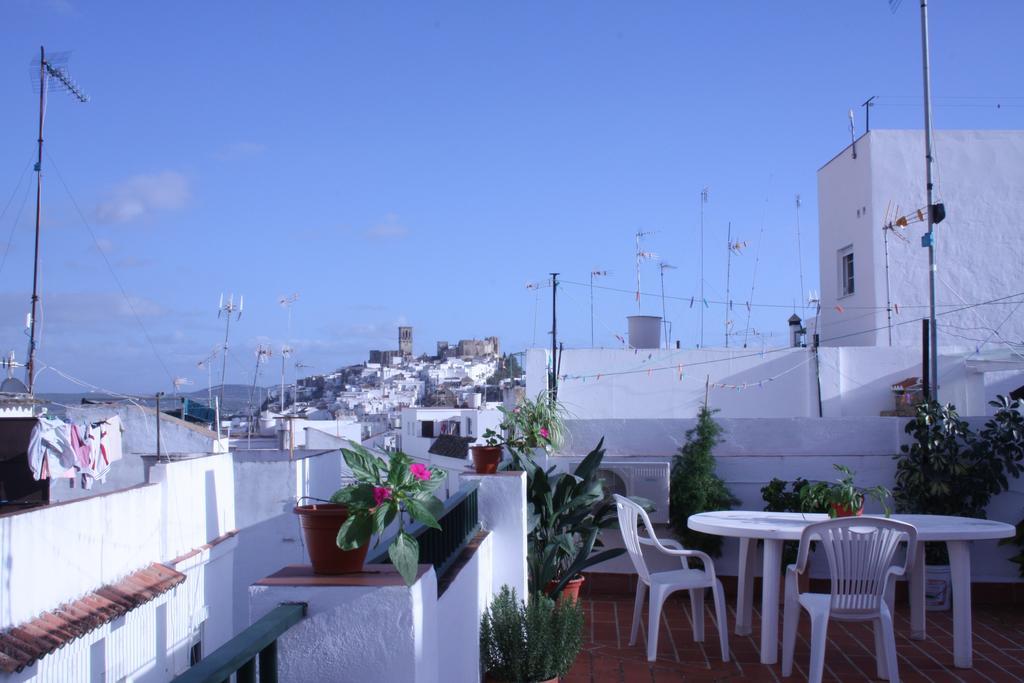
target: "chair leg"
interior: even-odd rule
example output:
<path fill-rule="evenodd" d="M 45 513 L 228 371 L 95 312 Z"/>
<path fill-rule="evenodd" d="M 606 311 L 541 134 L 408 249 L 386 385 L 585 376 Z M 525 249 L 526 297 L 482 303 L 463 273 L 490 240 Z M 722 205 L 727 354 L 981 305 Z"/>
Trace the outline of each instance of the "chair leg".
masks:
<path fill-rule="evenodd" d="M 821 683 L 823 675 L 824 659 L 827 642 L 827 630 L 829 618 L 828 613 L 816 614 L 811 611 L 811 648 L 808 683 Z"/>
<path fill-rule="evenodd" d="M 716 579 L 716 582 L 712 589 L 715 606 L 716 618 L 722 655 L 722 662 L 730 662 L 728 636 L 727 611 L 725 603 L 724 590 L 721 581 Z"/>
<path fill-rule="evenodd" d="M 692 618 L 692 624 L 695 642 L 704 642 L 704 590 L 703 588 L 689 590 Z"/>
<path fill-rule="evenodd" d="M 792 675 L 796 636 L 802 611 L 795 591 L 790 588 L 789 582 L 787 582 L 784 606 L 782 652 L 782 674 L 784 678 Z"/>
<path fill-rule="evenodd" d="M 881 680 L 889 680 L 884 641 L 884 626 L 880 618 L 872 621 L 876 662 L 876 670 L 877 678 Z"/>
<path fill-rule="evenodd" d="M 660 620 L 661 613 L 663 604 L 668 595 L 668 592 L 663 585 L 652 585 L 650 589 L 648 626 L 647 641 L 647 653 L 648 661 L 652 662 L 656 660 Z"/>
<path fill-rule="evenodd" d="M 638 579 L 636 591 L 634 610 L 629 644 L 633 647 L 636 643 L 639 628 L 639 624 L 642 614 L 642 609 L 647 591 L 647 585 L 642 580 Z"/>
<path fill-rule="evenodd" d="M 898 664 L 898 658 L 895 639 L 894 628 L 891 614 L 884 606 L 880 615 L 880 619 L 882 630 L 881 636 L 884 646 L 885 659 L 887 667 L 888 679 L 891 683 L 899 683 Z"/>

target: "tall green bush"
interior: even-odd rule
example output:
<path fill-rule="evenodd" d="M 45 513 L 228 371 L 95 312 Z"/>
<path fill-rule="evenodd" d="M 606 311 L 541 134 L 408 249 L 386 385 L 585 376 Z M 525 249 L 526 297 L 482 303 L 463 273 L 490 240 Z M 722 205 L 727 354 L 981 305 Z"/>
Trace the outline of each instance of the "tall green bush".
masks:
<path fill-rule="evenodd" d="M 698 413 L 696 426 L 685 433 L 686 442 L 673 458 L 670 483 L 670 499 L 669 516 L 672 530 L 686 548 L 701 550 L 713 556 L 720 556 L 723 537 L 704 534 L 690 530 L 687 526 L 687 521 L 690 516 L 701 512 L 728 509 L 739 502 L 716 473 L 716 461 L 712 451 L 722 441 L 721 436 L 724 430 L 712 417 L 717 410 L 709 409 L 706 405 L 701 407 Z"/>

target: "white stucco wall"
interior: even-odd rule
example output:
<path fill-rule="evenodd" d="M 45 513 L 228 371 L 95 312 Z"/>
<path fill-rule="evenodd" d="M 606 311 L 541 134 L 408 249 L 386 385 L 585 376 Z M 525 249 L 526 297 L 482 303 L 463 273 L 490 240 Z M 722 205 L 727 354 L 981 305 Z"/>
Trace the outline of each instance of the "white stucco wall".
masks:
<path fill-rule="evenodd" d="M 527 595 L 527 566 L 526 562 L 527 544 L 526 474 L 522 472 L 505 472 L 492 475 L 463 474 L 462 479 L 468 481 L 479 481 L 478 498 L 478 514 L 482 526 L 493 534 L 493 557 L 491 573 L 491 594 L 497 594 L 503 585 L 509 585 L 521 596 Z"/>
<path fill-rule="evenodd" d="M 162 484 L 165 492 L 160 509 L 151 511 L 149 515 L 158 515 L 163 525 L 162 541 L 164 545 L 158 556 L 165 558 L 178 556 L 236 529 L 235 514 L 235 491 L 232 453 L 223 453 L 167 463 L 154 463 L 149 474 L 150 481 Z"/>
<path fill-rule="evenodd" d="M 855 306 L 886 306 L 882 224 L 886 221 L 887 206 L 907 214 L 926 205 L 923 130 L 875 130 L 857 140 L 858 159 L 854 160 L 848 147 L 818 171 L 822 311 L 819 331 L 823 344 L 860 345 L 888 343 L 885 311 L 856 310 Z M 1020 292 L 1020 217 L 1024 202 L 1024 131 L 964 131 L 942 130 L 934 132 L 935 202 L 944 202 L 948 217 L 936 227 L 937 303 L 939 311 Z M 889 238 L 891 300 L 901 307 L 893 322 L 899 324 L 928 313 L 928 251 L 919 243 L 926 224 L 920 222 L 900 231 L 907 241 Z M 998 327 L 1001 338 L 1019 343 L 1024 336 L 1024 317 L 1015 316 L 1003 323 L 1012 306 L 992 305 L 939 317 L 939 347 L 962 346 L 971 349 L 990 336 L 988 330 Z M 856 294 L 848 299 L 836 299 L 837 250 L 850 243 L 855 245 Z M 894 345 L 920 346 L 920 323 L 900 324 L 893 328 Z M 873 328 L 884 328 L 874 332 L 830 339 Z M 835 310 L 837 302 L 846 308 L 842 313 Z M 1001 344 L 994 336 L 988 346 Z"/>
<path fill-rule="evenodd" d="M 736 509 L 762 510 L 765 504 L 759 490 L 773 478 L 778 477 L 790 482 L 798 477 L 814 480 L 832 480 L 837 477 L 832 464 L 844 464 L 855 470 L 857 486 L 868 487 L 880 484 L 892 489 L 900 444 L 905 443 L 905 418 L 849 417 L 841 418 L 741 419 L 722 418 L 718 421 L 724 429 L 723 442 L 716 448 L 717 472 L 740 502 Z M 685 441 L 685 432 L 697 422 L 690 420 L 582 420 L 569 422 L 573 456 L 583 455 L 604 435 L 608 456 L 620 460 L 636 457 L 645 460 L 669 460 Z M 1015 553 L 1010 547 L 998 547 L 996 541 L 979 541 L 972 544 L 973 576 L 977 581 L 1020 582 L 1017 566 L 1007 560 Z M 1016 524 L 1024 512 L 1024 480 L 1011 481 L 1010 490 L 995 497 L 987 511 L 990 519 Z M 737 541 L 726 540 L 722 559 L 716 560 L 716 570 L 725 575 L 736 575 Z M 627 559 L 620 558 L 596 567 L 594 571 L 633 571 Z M 985 418 L 971 418 L 972 429 L 979 429 Z M 551 462 L 566 467 L 571 460 L 554 457 Z M 867 510 L 881 512 L 880 506 L 869 500 Z M 621 543 L 610 533 L 607 540 L 612 547 Z M 667 505 L 667 501 L 655 501 L 656 505 Z"/>
<path fill-rule="evenodd" d="M 278 639 L 279 676 L 283 683 L 322 681 L 361 683 L 368 681 L 387 681 L 397 683 L 432 683 L 439 680 L 437 588 L 435 571 L 431 568 L 412 586 L 327 586 L 309 587 L 287 586 L 251 586 L 250 591 L 251 619 L 258 619 L 283 602 L 305 602 L 308 606 L 307 616 Z M 479 648 L 475 642 L 469 646 Z"/>

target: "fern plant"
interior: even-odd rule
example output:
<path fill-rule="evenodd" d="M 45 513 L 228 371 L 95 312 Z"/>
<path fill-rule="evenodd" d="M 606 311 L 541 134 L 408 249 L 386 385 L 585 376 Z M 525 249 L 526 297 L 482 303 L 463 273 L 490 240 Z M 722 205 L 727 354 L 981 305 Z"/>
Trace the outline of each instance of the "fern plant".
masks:
<path fill-rule="evenodd" d="M 702 406 L 698 413 L 696 426 L 685 432 L 686 442 L 673 458 L 670 483 L 670 499 L 669 516 L 672 530 L 686 548 L 701 550 L 713 556 L 720 556 L 723 537 L 704 534 L 690 530 L 687 526 L 687 521 L 690 516 L 701 512 L 728 509 L 739 502 L 716 472 L 716 461 L 712 451 L 722 440 L 723 428 L 713 419 L 713 414 L 718 411 Z"/>
<path fill-rule="evenodd" d="M 582 646 L 584 616 L 580 605 L 573 600 L 555 601 L 537 592 L 526 605 L 517 598 L 515 590 L 505 585 L 481 617 L 480 636 L 480 655 L 483 668 L 493 680 L 521 683 L 539 681 L 565 676 L 573 664 Z"/>

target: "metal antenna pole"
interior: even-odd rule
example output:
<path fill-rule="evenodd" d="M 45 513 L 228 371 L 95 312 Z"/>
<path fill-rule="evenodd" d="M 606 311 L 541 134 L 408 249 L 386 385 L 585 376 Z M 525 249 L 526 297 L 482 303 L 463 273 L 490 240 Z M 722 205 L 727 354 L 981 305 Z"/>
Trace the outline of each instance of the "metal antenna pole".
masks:
<path fill-rule="evenodd" d="M 557 372 L 556 368 L 557 334 L 557 315 L 556 311 L 557 299 L 557 272 L 551 272 L 552 290 L 552 329 L 551 354 L 550 391 L 552 404 L 557 398 Z"/>
<path fill-rule="evenodd" d="M 39 298 L 38 289 L 39 275 L 41 225 L 42 158 L 43 150 L 43 133 L 46 99 L 45 95 L 48 88 L 47 76 L 55 79 L 54 87 L 66 90 L 80 102 L 85 103 L 89 99 L 71 79 L 66 70 L 47 61 L 44 46 L 40 46 L 39 78 L 39 107 L 37 161 L 35 165 L 37 182 L 33 274 L 33 281 L 29 322 L 29 334 L 30 338 L 26 368 L 27 389 L 29 394 L 33 393 L 36 364 L 35 365 L 36 337 L 36 314 Z"/>
<path fill-rule="evenodd" d="M 731 259 L 732 250 L 733 251 L 731 239 L 731 221 L 729 221 L 727 231 L 727 262 L 726 287 L 725 320 L 725 347 L 729 348 L 729 317 L 731 300 L 730 295 Z"/>
<path fill-rule="evenodd" d="M 665 290 L 664 283 L 664 276 L 665 270 L 672 269 L 676 267 L 662 261 L 659 266 L 661 281 L 661 293 L 663 314 L 662 319 L 662 324 L 665 337 L 665 348 L 669 349 L 671 344 L 669 327 L 667 319 Z"/>
<path fill-rule="evenodd" d="M 938 398 L 938 360 L 935 285 L 936 265 L 933 214 L 932 150 L 933 144 L 931 121 L 930 78 L 929 49 L 927 9 L 927 0 L 921 0 L 922 61 L 923 65 L 925 139 L 926 165 L 926 195 L 927 229 L 926 238 L 929 260 L 929 303 L 931 392 Z"/>
<path fill-rule="evenodd" d="M 887 321 L 888 335 L 888 345 L 892 347 L 892 309 L 890 287 L 889 254 L 888 247 L 888 233 L 891 228 L 888 225 L 883 227 L 883 238 L 885 266 L 886 302 Z"/>
<path fill-rule="evenodd" d="M 223 349 L 221 383 L 219 395 L 220 403 L 223 407 L 224 397 L 224 389 L 226 377 L 226 366 L 228 351 L 228 344 L 231 314 L 237 312 L 239 320 L 242 314 L 244 298 L 240 295 L 239 305 L 235 306 L 233 299 L 233 294 L 231 294 L 226 305 L 223 302 L 223 295 L 221 295 L 221 301 L 218 310 L 218 317 L 221 313 L 225 313 L 226 320 L 225 335 Z"/>
<path fill-rule="evenodd" d="M 701 298 L 700 317 L 700 347 L 704 348 L 704 302 L 705 300 L 704 287 L 704 206 L 708 200 L 708 192 L 709 188 L 706 185 L 701 191 L 700 214 L 700 294 Z"/>
<path fill-rule="evenodd" d="M 43 133 L 45 105 L 46 80 L 46 64 L 44 47 L 40 46 L 40 90 L 38 132 L 38 154 L 35 169 L 37 173 L 37 186 L 35 224 L 35 241 L 34 252 L 33 285 L 31 300 L 31 310 L 29 323 L 30 331 L 30 340 L 26 368 L 28 393 L 33 394 L 35 370 L 35 345 L 36 313 L 38 298 L 38 284 L 41 208 L 42 172 Z"/>
<path fill-rule="evenodd" d="M 594 325 L 594 286 L 593 288 L 595 272 L 591 270 L 590 277 L 590 294 L 591 340 L 591 348 L 594 348 L 595 344 Z"/>
<path fill-rule="evenodd" d="M 804 284 L 802 257 L 801 235 L 800 224 L 800 217 L 801 199 L 799 194 L 795 195 L 796 219 L 796 232 L 798 252 L 798 263 L 801 295 L 801 300 L 805 302 L 805 298 L 807 294 Z M 802 309 L 806 316 L 806 303 L 802 303 Z"/>

